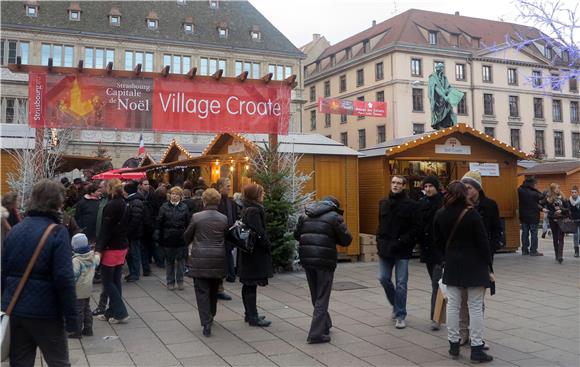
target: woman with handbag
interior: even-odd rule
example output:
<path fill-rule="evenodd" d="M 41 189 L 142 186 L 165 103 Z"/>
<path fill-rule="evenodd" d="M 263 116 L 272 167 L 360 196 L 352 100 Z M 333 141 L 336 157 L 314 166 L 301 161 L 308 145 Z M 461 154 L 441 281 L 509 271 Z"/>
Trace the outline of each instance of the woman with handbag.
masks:
<path fill-rule="evenodd" d="M 449 353 L 453 358 L 459 355 L 460 342 L 459 319 L 462 289 L 467 289 L 469 316 L 469 329 L 471 344 L 471 361 L 488 362 L 494 359 L 485 353 L 483 337 L 484 326 L 483 311 L 483 301 L 486 287 L 490 285 L 490 276 L 492 260 L 486 230 L 482 219 L 478 212 L 474 210 L 467 197 L 467 187 L 459 181 L 453 181 L 447 188 L 443 208 L 438 211 L 434 220 L 434 241 L 436 246 L 444 254 L 445 264 L 442 281 L 447 287 L 448 302 L 447 307 L 447 318 L 448 338 L 450 345 Z"/>
<path fill-rule="evenodd" d="M 257 286 L 266 286 L 269 278 L 273 277 L 273 271 L 271 249 L 271 245 L 266 232 L 266 228 L 265 211 L 263 205 L 264 195 L 264 191 L 262 186 L 255 184 L 249 184 L 243 187 L 243 196 L 244 208 L 241 215 L 241 221 L 258 235 L 256 241 L 253 251 L 251 253 L 238 251 L 238 276 L 242 285 L 242 298 L 245 310 L 245 320 L 250 326 L 266 327 L 270 325 L 271 321 L 265 320 L 263 316 L 258 316 L 257 305 Z"/>
<path fill-rule="evenodd" d="M 2 260 L 1 284 L 2 288 L 2 310 L 10 316 L 10 340 L 2 340 L 4 357 L 4 348 L 9 345 L 10 366 L 34 366 L 38 346 L 48 366 L 70 366 L 66 331 L 73 332 L 77 329 L 75 285 L 72 264 L 72 256 L 69 233 L 65 227 L 61 225 L 64 200 L 64 187 L 59 183 L 45 179 L 37 183 L 33 188 L 26 217 L 23 221 L 13 227 L 6 238 Z M 2 316 L 2 329 L 8 319 Z"/>
<path fill-rule="evenodd" d="M 556 183 L 551 183 L 545 200 L 545 210 L 546 208 L 550 228 L 552 232 L 552 237 L 556 261 L 561 265 L 563 261 L 564 233 L 560 227 L 559 222 L 570 216 L 570 204 L 560 192 L 560 186 Z"/>
<path fill-rule="evenodd" d="M 191 266 L 190 273 L 194 279 L 196 297 L 200 319 L 203 329 L 203 335 L 207 337 L 211 336 L 211 328 L 217 309 L 218 292 L 221 281 L 226 275 L 226 266 L 227 262 L 225 240 L 225 232 L 228 227 L 228 218 L 217 210 L 221 195 L 216 189 L 208 189 L 201 195 L 205 209 L 192 215 L 191 221 L 184 234 L 185 243 L 192 244 L 191 251 Z"/>

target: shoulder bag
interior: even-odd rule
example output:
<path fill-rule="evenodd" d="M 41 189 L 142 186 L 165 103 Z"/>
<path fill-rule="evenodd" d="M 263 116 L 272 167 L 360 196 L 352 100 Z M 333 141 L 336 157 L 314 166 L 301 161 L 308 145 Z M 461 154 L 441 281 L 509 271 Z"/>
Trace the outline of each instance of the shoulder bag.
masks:
<path fill-rule="evenodd" d="M 39 256 L 45 244 L 48 237 L 52 231 L 57 225 L 52 223 L 45 230 L 28 264 L 22 277 L 19 282 L 6 311 L 1 314 L 0 324 L 1 350 L 1 361 L 3 362 L 8 361 L 10 349 L 10 316 L 26 283 Z"/>

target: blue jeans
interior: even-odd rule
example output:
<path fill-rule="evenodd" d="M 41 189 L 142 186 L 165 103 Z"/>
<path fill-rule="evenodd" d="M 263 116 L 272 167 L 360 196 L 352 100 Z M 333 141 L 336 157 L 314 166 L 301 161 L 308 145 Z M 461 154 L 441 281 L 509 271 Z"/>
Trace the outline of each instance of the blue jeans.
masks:
<path fill-rule="evenodd" d="M 379 257 L 379 280 L 385 291 L 388 301 L 393 305 L 395 316 L 397 320 L 404 320 L 407 314 L 406 309 L 408 275 L 408 267 L 409 259 L 386 259 Z M 396 288 L 391 279 L 393 268 L 395 268 Z"/>
<path fill-rule="evenodd" d="M 123 264 L 112 267 L 102 265 L 102 282 L 103 288 L 109 299 L 109 304 L 105 314 L 107 318 L 113 317 L 117 319 L 122 319 L 128 316 L 128 313 L 122 297 L 122 285 L 121 281 Z"/>
<path fill-rule="evenodd" d="M 573 242 L 574 248 L 575 250 L 579 248 L 580 234 L 580 222 L 576 222 L 576 232 L 574 232 L 573 237 Z"/>
<path fill-rule="evenodd" d="M 131 240 L 130 242 L 128 256 L 129 277 L 135 280 L 138 280 L 140 276 L 140 270 L 142 265 L 141 258 L 141 245 L 140 240 Z"/>
<path fill-rule="evenodd" d="M 536 222 L 535 224 L 521 223 L 521 228 L 522 232 L 521 235 L 522 249 L 522 253 L 526 253 L 530 252 L 532 253 L 536 253 L 538 248 L 538 225 Z"/>

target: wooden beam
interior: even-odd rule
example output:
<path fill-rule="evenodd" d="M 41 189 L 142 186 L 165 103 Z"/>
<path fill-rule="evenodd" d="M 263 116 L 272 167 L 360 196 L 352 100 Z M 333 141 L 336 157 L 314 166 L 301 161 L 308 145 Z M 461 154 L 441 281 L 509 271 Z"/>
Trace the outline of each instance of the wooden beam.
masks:
<path fill-rule="evenodd" d="M 79 60 L 77 69 L 78 69 L 79 72 L 82 72 L 83 70 L 84 62 L 83 60 Z"/>
<path fill-rule="evenodd" d="M 163 67 L 161 71 L 161 75 L 164 77 L 167 77 L 169 74 L 170 69 L 170 65 L 167 65 Z"/>
<path fill-rule="evenodd" d="M 269 83 L 272 79 L 273 75 L 273 73 L 268 73 L 261 78 L 265 83 Z"/>
<path fill-rule="evenodd" d="M 142 67 L 142 64 L 137 64 L 134 69 L 135 70 L 133 70 L 136 76 L 140 75 Z"/>
<path fill-rule="evenodd" d="M 197 71 L 197 67 L 192 67 L 194 68 L 191 68 L 187 74 L 186 74 L 189 79 L 193 79 L 196 75 Z"/>
<path fill-rule="evenodd" d="M 223 69 L 218 69 L 220 70 L 216 70 L 218 71 L 211 76 L 217 81 L 219 81 L 222 77 L 223 73 Z"/>
<path fill-rule="evenodd" d="M 106 69 L 107 74 L 111 74 L 111 73 L 113 70 L 113 62 L 111 61 L 107 64 Z"/>
<path fill-rule="evenodd" d="M 239 81 L 244 82 L 247 78 L 249 73 L 247 72 L 249 71 L 243 71 L 242 73 L 237 76 L 238 80 L 241 80 Z"/>

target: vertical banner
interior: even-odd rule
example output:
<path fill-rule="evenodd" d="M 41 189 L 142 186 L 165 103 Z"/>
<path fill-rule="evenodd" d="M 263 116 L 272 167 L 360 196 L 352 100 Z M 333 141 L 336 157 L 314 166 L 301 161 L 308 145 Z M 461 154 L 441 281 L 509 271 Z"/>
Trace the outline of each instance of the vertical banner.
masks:
<path fill-rule="evenodd" d="M 45 107 L 44 103 L 45 99 L 46 83 L 46 74 L 31 73 L 29 76 L 29 125 L 32 127 L 44 127 L 46 124 L 44 117 L 45 115 L 44 111 Z"/>

